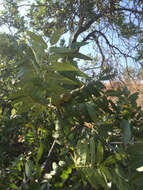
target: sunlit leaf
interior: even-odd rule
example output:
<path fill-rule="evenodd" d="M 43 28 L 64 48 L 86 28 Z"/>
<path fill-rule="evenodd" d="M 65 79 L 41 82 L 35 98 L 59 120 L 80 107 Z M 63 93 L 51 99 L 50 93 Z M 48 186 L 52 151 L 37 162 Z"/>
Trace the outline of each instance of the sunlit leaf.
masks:
<path fill-rule="evenodd" d="M 14 183 L 10 183 L 9 186 L 13 189 L 18 189 L 18 188 Z"/>
<path fill-rule="evenodd" d="M 78 69 L 71 64 L 69 63 L 64 63 L 54 62 L 56 63 L 52 63 L 52 65 L 48 66 L 49 70 L 54 71 L 78 71 Z"/>
<path fill-rule="evenodd" d="M 31 173 L 31 169 L 29 165 L 29 162 L 26 162 L 25 167 L 25 173 L 27 177 L 30 177 Z"/>

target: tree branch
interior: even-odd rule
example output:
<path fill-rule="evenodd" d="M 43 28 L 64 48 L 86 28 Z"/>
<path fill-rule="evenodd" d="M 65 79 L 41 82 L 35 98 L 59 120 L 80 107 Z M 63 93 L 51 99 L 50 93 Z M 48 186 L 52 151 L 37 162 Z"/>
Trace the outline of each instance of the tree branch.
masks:
<path fill-rule="evenodd" d="M 89 29 L 92 24 L 102 16 L 101 12 L 100 14 L 95 14 L 95 18 L 90 20 L 90 21 L 83 26 L 80 26 L 80 24 L 77 30 L 73 35 L 71 40 L 71 44 L 75 42 L 76 42 L 77 39 L 79 35 Z M 80 20 L 79 23 L 81 22 Z"/>
<path fill-rule="evenodd" d="M 127 11 L 133 13 L 139 14 L 143 15 L 143 11 L 142 10 L 140 11 L 136 9 L 127 8 L 123 7 L 119 7 L 121 8 L 116 8 L 115 11 Z"/>
<path fill-rule="evenodd" d="M 105 58 L 104 54 L 100 45 L 98 39 L 95 34 L 92 35 L 94 39 L 95 40 L 100 52 L 102 57 L 102 61 L 101 66 L 102 68 L 104 66 Z"/>
<path fill-rule="evenodd" d="M 48 153 L 46 160 L 43 165 L 42 168 L 43 166 L 43 172 L 42 170 L 41 178 L 43 178 L 44 174 L 45 174 L 48 167 L 48 162 L 54 148 L 56 143 L 56 140 L 54 140 L 52 145 Z"/>
<path fill-rule="evenodd" d="M 100 32 L 102 31 L 95 30 L 94 31 L 88 34 L 83 40 L 83 42 L 84 42 L 90 39 L 90 37 L 94 37 L 93 36 L 95 37 L 95 33 L 101 34 L 99 35 L 102 36 L 106 42 L 106 43 L 110 48 L 115 49 L 121 54 L 125 57 L 129 57 L 133 59 L 135 58 L 123 52 L 117 47 L 114 45 L 110 44 L 109 40 L 107 38 L 104 33 Z M 101 52 L 102 52 L 101 54 L 103 58 L 103 53 L 101 50 L 101 45 L 100 48 L 99 47 L 99 41 L 98 43 L 95 39 L 97 45 L 100 51 Z"/>

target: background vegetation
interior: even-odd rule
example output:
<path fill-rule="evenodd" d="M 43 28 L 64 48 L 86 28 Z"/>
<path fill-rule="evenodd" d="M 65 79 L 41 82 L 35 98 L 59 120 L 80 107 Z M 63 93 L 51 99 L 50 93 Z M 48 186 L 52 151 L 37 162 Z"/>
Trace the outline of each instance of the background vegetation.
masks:
<path fill-rule="evenodd" d="M 27 1 L 3 0 L 0 19 L 0 25 L 7 28 L 6 33 L 0 33 L 0 153 L 0 189 L 11 190 L 15 189 L 22 190 L 67 190 L 86 189 L 91 190 L 95 189 L 100 190 L 142 190 L 143 186 L 143 142 L 143 112 L 137 104 L 138 93 L 131 94 L 128 88 L 106 89 L 104 81 L 108 81 L 118 77 L 123 78 L 129 80 L 132 73 L 133 62 L 142 66 L 142 26 L 143 8 L 142 1 L 131 0 L 127 1 L 83 0 L 58 1 L 46 0 L 34 0 L 31 4 Z M 139 71 L 137 67 L 137 72 L 133 77 L 142 76 L 142 67 Z M 126 66 L 125 70 L 120 69 Z M 89 55 L 83 53 L 87 51 Z"/>

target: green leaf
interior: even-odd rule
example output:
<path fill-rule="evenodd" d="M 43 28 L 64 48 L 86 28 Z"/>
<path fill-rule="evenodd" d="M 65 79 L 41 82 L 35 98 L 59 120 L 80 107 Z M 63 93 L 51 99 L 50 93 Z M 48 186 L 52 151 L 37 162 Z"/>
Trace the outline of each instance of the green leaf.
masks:
<path fill-rule="evenodd" d="M 28 79 L 34 78 L 35 75 L 34 68 L 31 62 L 26 62 L 28 63 L 21 64 L 19 67 L 19 71 L 17 75 L 18 80 L 19 78 L 22 79 L 20 78 L 25 79 L 27 80 Z"/>
<path fill-rule="evenodd" d="M 43 39 L 40 35 L 36 35 L 36 34 L 30 31 L 26 31 L 26 32 L 30 37 L 31 39 L 35 41 L 39 44 L 45 49 L 47 48 L 47 45 Z"/>
<path fill-rule="evenodd" d="M 94 122 L 96 122 L 97 118 L 97 114 L 93 104 L 86 103 L 86 107 L 89 114 L 89 115 Z"/>
<path fill-rule="evenodd" d="M 90 58 L 90 57 L 80 53 L 76 53 L 73 55 L 76 59 L 77 58 L 85 60 L 92 60 L 92 58 Z"/>
<path fill-rule="evenodd" d="M 74 49 L 75 48 L 79 48 L 88 44 L 88 42 L 74 42 L 71 47 Z"/>
<path fill-rule="evenodd" d="M 14 116 L 16 114 L 16 110 L 13 108 L 11 111 L 11 115 Z"/>
<path fill-rule="evenodd" d="M 29 162 L 26 162 L 25 167 L 25 173 L 28 178 L 29 178 L 31 174 L 31 170 L 29 164 Z"/>
<path fill-rule="evenodd" d="M 138 155 L 136 154 L 141 155 L 143 156 L 143 143 L 136 143 L 138 144 L 129 145 L 127 149 L 128 153 L 135 155 Z"/>
<path fill-rule="evenodd" d="M 38 165 L 39 160 L 41 159 L 44 149 L 44 144 L 42 143 L 40 143 L 40 148 L 39 146 L 38 152 L 36 158 L 36 162 Z"/>
<path fill-rule="evenodd" d="M 116 163 L 116 161 L 121 161 L 124 157 L 125 159 L 125 155 L 123 154 L 116 153 L 115 155 L 111 155 L 104 161 L 104 165 L 107 166 L 111 165 Z"/>
<path fill-rule="evenodd" d="M 68 179 L 69 175 L 70 174 L 66 171 L 68 170 L 63 170 L 63 171 L 60 177 L 64 180 Z"/>
<path fill-rule="evenodd" d="M 53 65 L 48 66 L 48 69 L 52 71 L 78 71 L 78 68 L 75 67 L 71 64 L 67 62 L 68 63 L 64 63 L 56 62 L 54 63 L 51 64 Z"/>
<path fill-rule="evenodd" d="M 115 163 L 116 163 L 116 161 L 114 157 L 113 156 L 109 156 L 104 162 L 104 165 L 107 166 L 111 165 Z"/>
<path fill-rule="evenodd" d="M 109 167 L 107 167 L 103 165 L 101 165 L 100 168 L 101 172 L 105 175 L 108 180 L 111 181 L 112 179 L 112 175 L 108 168 Z"/>
<path fill-rule="evenodd" d="M 67 84 L 77 84 L 77 82 L 69 79 L 70 78 L 64 77 L 62 75 L 55 73 L 51 73 L 49 72 L 47 76 L 47 80 L 46 83 L 49 89 L 51 88 L 51 92 L 54 91 L 58 91 L 58 88 L 61 89 L 60 88 L 60 86 L 59 87 L 58 86 L 59 85 L 62 83 Z M 61 93 L 63 93 L 63 89 L 64 90 L 62 87 L 61 91 L 62 89 Z M 56 85 L 58 87 L 56 87 L 55 87 Z M 56 90 L 55 88 L 57 88 Z"/>
<path fill-rule="evenodd" d="M 123 119 L 120 124 L 120 126 L 123 130 L 123 137 L 124 143 L 126 146 L 129 142 L 131 138 L 131 127 L 128 121 Z"/>
<path fill-rule="evenodd" d="M 122 167 L 116 164 L 115 167 L 115 173 L 122 179 L 127 180 L 127 178 L 125 177 L 127 177 Z"/>
<path fill-rule="evenodd" d="M 93 136 L 90 140 L 90 148 L 91 160 L 91 164 L 94 165 L 95 163 L 95 155 L 96 157 L 95 152 L 95 140 Z"/>
<path fill-rule="evenodd" d="M 45 49 L 41 46 L 39 45 L 40 44 L 34 41 L 31 41 L 30 39 L 30 44 L 31 44 L 30 48 L 31 48 L 34 55 L 35 59 L 38 64 L 38 65 L 44 62 L 42 61 L 45 61 L 46 57 Z M 32 61 L 33 63 L 33 59 L 32 57 Z"/>
<path fill-rule="evenodd" d="M 87 162 L 89 157 L 88 158 L 89 153 L 89 150 L 88 145 L 86 141 L 86 140 L 81 141 L 79 140 L 77 144 L 76 150 L 74 154 L 74 158 L 73 159 L 76 167 L 83 167 L 85 166 Z"/>
<path fill-rule="evenodd" d="M 92 168 L 86 168 L 82 170 L 84 173 L 87 179 L 92 186 L 93 187 L 96 189 L 100 188 L 99 187 L 99 185 L 106 189 L 107 189 L 107 185 L 103 177 L 98 171 L 98 169 L 97 171 L 94 167 Z"/>
<path fill-rule="evenodd" d="M 12 183 L 8 185 L 13 189 L 18 189 L 18 188 L 15 184 Z"/>
<path fill-rule="evenodd" d="M 85 175 L 85 176 L 93 188 L 98 189 L 99 187 L 100 182 L 98 181 L 98 177 L 97 175 L 95 179 L 94 176 L 94 172 L 96 171 L 92 168 L 86 168 L 82 170 Z"/>
<path fill-rule="evenodd" d="M 35 182 L 36 183 L 30 184 L 30 185 L 28 189 L 29 190 L 42 190 L 41 187 L 41 185 Z"/>
<path fill-rule="evenodd" d="M 41 76 L 40 66 L 37 64 L 38 63 L 40 63 L 38 59 L 37 59 L 37 63 L 35 61 L 32 61 L 32 64 L 38 76 L 41 77 L 42 75 Z"/>
<path fill-rule="evenodd" d="M 73 54 L 78 50 L 72 49 L 71 49 L 64 47 L 51 47 L 50 50 L 50 52 L 53 52 L 59 54 L 71 55 L 71 54 L 75 55 Z"/>
<path fill-rule="evenodd" d="M 40 53 L 33 48 L 33 47 L 30 48 L 32 49 L 35 59 L 38 64 L 41 64 L 42 61 L 42 56 L 41 56 L 42 54 L 39 54 Z M 33 64 L 37 71 L 37 65 L 35 64 L 35 62 L 33 62 L 34 64 Z M 35 66 L 36 66 L 36 67 Z"/>
<path fill-rule="evenodd" d="M 90 57 L 80 53 L 79 52 L 78 54 L 76 49 L 71 49 L 64 47 L 51 47 L 50 50 L 50 52 L 52 52 L 63 55 L 72 57 L 73 58 L 77 58 L 87 60 L 92 60 Z"/>
<path fill-rule="evenodd" d="M 99 163 L 100 164 L 103 160 L 104 151 L 101 141 L 98 141 L 97 152 L 97 156 L 96 154 L 97 158 L 97 163 Z"/>
<path fill-rule="evenodd" d="M 63 33 L 65 29 L 64 27 L 60 29 L 58 29 L 55 31 L 54 32 L 51 37 L 50 40 L 51 45 L 56 44 L 58 41 L 60 37 Z"/>
<path fill-rule="evenodd" d="M 143 189 L 143 174 L 139 174 L 136 178 L 136 179 L 133 180 L 132 183 L 137 185 L 138 186 L 142 186 Z"/>

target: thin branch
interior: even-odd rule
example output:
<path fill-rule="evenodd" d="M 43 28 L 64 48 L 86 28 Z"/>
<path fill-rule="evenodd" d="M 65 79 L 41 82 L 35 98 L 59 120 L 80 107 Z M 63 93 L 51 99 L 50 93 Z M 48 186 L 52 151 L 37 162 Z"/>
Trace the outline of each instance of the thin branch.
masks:
<path fill-rule="evenodd" d="M 100 45 L 97 37 L 93 34 L 92 37 L 93 35 L 94 40 L 95 40 L 100 52 L 102 57 L 102 61 L 101 66 L 102 68 L 104 66 L 105 58 L 104 54 Z"/>
<path fill-rule="evenodd" d="M 125 57 L 129 57 L 133 59 L 135 58 L 127 54 L 122 52 L 119 48 L 114 45 L 110 44 L 110 43 L 106 36 L 105 37 L 105 33 L 104 35 L 101 31 L 95 30 L 94 31 L 88 34 L 83 40 L 83 42 L 84 42 L 90 39 L 91 36 L 92 38 L 95 34 L 96 33 L 100 34 L 104 39 L 109 47 L 113 49 L 115 49 L 121 54 Z M 98 47 L 99 47 L 99 42 L 98 44 L 96 40 L 96 42 Z M 101 50 L 101 46 L 100 48 L 100 52 L 103 52 Z M 101 54 L 102 56 L 102 53 Z"/>
<path fill-rule="evenodd" d="M 77 30 L 73 35 L 72 37 L 71 44 L 75 42 L 76 42 L 77 39 L 79 35 L 89 29 L 92 24 L 102 16 L 101 12 L 100 14 L 95 14 L 95 15 L 94 19 L 92 19 L 87 23 L 83 26 L 80 26 L 80 24 Z M 80 20 L 79 23 L 81 22 Z"/>
<path fill-rule="evenodd" d="M 52 145 L 48 153 L 46 160 L 43 165 L 42 167 L 43 169 L 41 176 L 41 179 L 43 177 L 46 172 L 47 169 L 49 165 L 48 166 L 49 158 L 50 158 L 56 143 L 56 140 L 54 140 Z"/>
<path fill-rule="evenodd" d="M 115 11 L 127 11 L 133 13 L 139 14 L 143 15 L 143 11 L 142 10 L 140 11 L 136 9 L 127 8 L 123 7 L 119 7 L 121 8 L 116 8 Z"/>

